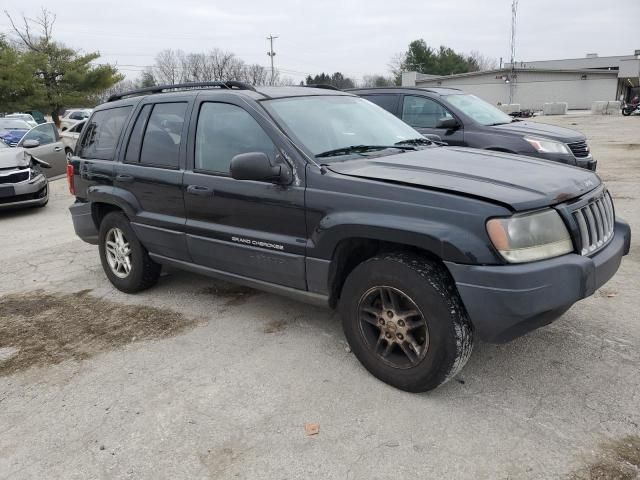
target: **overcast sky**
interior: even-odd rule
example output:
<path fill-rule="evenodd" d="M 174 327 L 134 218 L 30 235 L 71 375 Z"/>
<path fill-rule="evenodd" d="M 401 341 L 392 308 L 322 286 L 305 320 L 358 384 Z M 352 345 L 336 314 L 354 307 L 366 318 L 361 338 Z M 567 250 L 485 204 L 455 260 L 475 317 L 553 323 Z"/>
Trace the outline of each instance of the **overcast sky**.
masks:
<path fill-rule="evenodd" d="M 288 0 L 243 0 L 239 1 L 195 0 L 168 1 L 156 0 L 59 0 L 45 4 L 58 16 L 53 35 L 60 41 L 85 51 L 100 51 L 103 61 L 117 64 L 122 72 L 133 79 L 145 65 L 151 65 L 156 53 L 166 48 L 181 49 L 187 52 L 202 52 L 216 47 L 233 52 L 247 62 L 268 65 L 266 36 L 271 33 L 280 37 L 275 41 L 276 65 L 283 74 L 299 80 L 309 73 L 340 71 L 355 78 L 374 73 L 388 74 L 388 62 L 395 53 L 405 51 L 409 42 L 420 37 L 433 46 L 445 45 L 461 52 L 477 50 L 486 55 L 508 61 L 510 46 L 511 0 L 315 0 L 300 1 Z M 586 53 L 595 52 L 602 56 L 632 54 L 640 45 L 637 22 L 640 17 L 640 0 L 519 0 L 516 61 L 583 57 Z M 40 0 L 23 0 L 6 4 L 11 14 L 37 15 L 44 2 Z M 8 20 L 1 18 L 0 31 L 8 32 Z"/>

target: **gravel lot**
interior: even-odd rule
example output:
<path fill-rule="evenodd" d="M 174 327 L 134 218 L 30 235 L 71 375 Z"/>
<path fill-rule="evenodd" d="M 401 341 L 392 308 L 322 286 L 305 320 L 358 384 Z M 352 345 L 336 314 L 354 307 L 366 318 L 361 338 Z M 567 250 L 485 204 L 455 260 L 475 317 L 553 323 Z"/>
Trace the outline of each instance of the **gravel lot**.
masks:
<path fill-rule="evenodd" d="M 466 368 L 457 378 L 430 394 L 416 395 L 396 391 L 371 377 L 347 350 L 337 315 L 324 310 L 182 272 L 168 272 L 154 289 L 131 297 L 114 290 L 103 275 L 96 248 L 75 238 L 67 208 L 71 202 L 64 179 L 53 183 L 51 203 L 43 209 L 0 214 L 0 479 L 125 479 L 306 479 L 467 478 L 471 479 L 638 478 L 640 459 L 640 245 L 636 231 L 630 254 L 613 280 L 592 297 L 579 303 L 554 324 L 504 346 L 478 344 Z M 635 226 L 640 224 L 640 118 L 569 116 L 536 119 L 584 131 L 588 136 L 602 177 L 611 188 L 619 215 Z M 304 423 L 320 423 L 318 436 L 305 437 Z"/>

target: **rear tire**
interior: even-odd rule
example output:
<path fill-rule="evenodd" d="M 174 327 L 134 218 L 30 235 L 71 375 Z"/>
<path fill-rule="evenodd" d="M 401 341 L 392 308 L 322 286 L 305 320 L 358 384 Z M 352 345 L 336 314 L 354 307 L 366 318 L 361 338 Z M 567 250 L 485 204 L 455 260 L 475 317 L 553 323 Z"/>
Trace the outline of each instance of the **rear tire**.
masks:
<path fill-rule="evenodd" d="M 100 225 L 99 234 L 99 250 L 101 262 L 106 275 L 112 284 L 118 289 L 127 293 L 134 293 L 147 289 L 156 284 L 161 272 L 161 266 L 153 261 L 149 256 L 147 251 L 137 238 L 126 216 L 120 212 L 111 212 L 105 216 Z"/>
<path fill-rule="evenodd" d="M 354 269 L 346 280 L 342 293 L 339 306 L 345 335 L 353 352 L 366 369 L 380 380 L 399 389 L 411 392 L 424 392 L 435 388 L 449 380 L 461 370 L 471 355 L 473 346 L 473 330 L 457 290 L 446 269 L 440 264 L 417 255 L 400 252 L 384 254 L 365 261 Z"/>

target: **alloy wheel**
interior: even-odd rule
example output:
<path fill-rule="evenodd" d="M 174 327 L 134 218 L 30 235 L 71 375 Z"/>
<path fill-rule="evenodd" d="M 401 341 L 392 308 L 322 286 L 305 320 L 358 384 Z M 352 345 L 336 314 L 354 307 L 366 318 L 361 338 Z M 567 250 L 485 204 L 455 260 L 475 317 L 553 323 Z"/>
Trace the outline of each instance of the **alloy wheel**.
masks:
<path fill-rule="evenodd" d="M 362 295 L 358 307 L 358 319 L 360 331 L 370 351 L 385 363 L 394 368 L 406 369 L 417 365 L 425 358 L 429 345 L 429 332 L 425 317 L 416 304 L 409 296 L 396 288 L 385 286 L 377 286 L 370 289 Z"/>
<path fill-rule="evenodd" d="M 124 234 L 120 228 L 114 227 L 107 232 L 105 239 L 105 252 L 107 261 L 113 274 L 120 278 L 126 278 L 130 273 L 132 268 L 131 255 L 131 247 Z"/>

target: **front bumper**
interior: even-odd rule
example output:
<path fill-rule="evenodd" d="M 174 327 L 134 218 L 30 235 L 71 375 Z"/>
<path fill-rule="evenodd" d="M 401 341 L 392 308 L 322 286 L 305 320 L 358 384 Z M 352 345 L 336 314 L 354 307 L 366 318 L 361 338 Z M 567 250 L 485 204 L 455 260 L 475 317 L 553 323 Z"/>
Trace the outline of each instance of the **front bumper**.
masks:
<path fill-rule="evenodd" d="M 619 220 L 615 224 L 614 236 L 607 246 L 591 257 L 570 254 L 547 260 L 517 265 L 485 266 L 463 265 L 449 262 L 445 262 L 456 283 L 459 292 L 477 334 L 482 340 L 493 343 L 505 343 L 530 331 L 553 322 L 565 312 L 576 302 L 591 295 L 615 274 L 621 262 L 621 258 L 629 252 L 631 235 L 629 224 Z"/>
<path fill-rule="evenodd" d="M 39 175 L 31 180 L 11 184 L 9 183 L 0 185 L 0 187 L 13 187 L 13 195 L 0 198 L 0 210 L 42 205 L 48 201 L 49 194 L 47 178 L 43 175 Z"/>
<path fill-rule="evenodd" d="M 574 155 L 560 154 L 539 153 L 537 157 L 556 162 L 570 165 L 575 166 L 589 170 L 596 171 L 597 165 L 597 159 L 596 161 L 590 153 L 587 157 L 575 157 Z"/>

